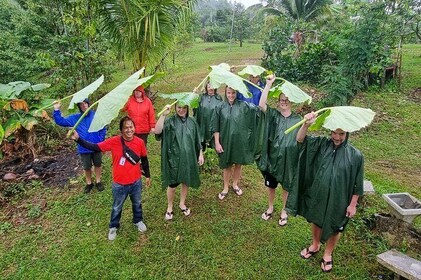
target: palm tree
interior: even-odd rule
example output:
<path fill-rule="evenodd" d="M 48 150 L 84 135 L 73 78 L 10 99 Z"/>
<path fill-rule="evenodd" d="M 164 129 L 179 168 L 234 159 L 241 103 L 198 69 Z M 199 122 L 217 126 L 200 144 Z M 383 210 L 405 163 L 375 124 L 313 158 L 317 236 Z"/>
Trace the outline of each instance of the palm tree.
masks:
<path fill-rule="evenodd" d="M 110 38 L 123 58 L 132 62 L 133 70 L 137 70 L 148 65 L 152 66 L 162 60 L 167 54 L 173 45 L 175 36 L 180 28 L 187 23 L 190 16 L 194 0 L 100 0 L 100 9 L 102 29 Z"/>

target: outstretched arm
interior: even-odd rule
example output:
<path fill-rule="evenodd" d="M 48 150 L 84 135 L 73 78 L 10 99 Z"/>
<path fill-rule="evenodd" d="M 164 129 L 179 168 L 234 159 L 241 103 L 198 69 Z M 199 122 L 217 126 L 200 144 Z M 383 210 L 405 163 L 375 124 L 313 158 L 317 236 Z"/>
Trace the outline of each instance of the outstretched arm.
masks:
<path fill-rule="evenodd" d="M 162 132 L 164 123 L 166 116 L 170 113 L 171 107 L 170 105 L 166 105 L 165 108 L 165 110 L 159 118 L 156 124 L 154 131 L 155 134 L 161 134 Z"/>

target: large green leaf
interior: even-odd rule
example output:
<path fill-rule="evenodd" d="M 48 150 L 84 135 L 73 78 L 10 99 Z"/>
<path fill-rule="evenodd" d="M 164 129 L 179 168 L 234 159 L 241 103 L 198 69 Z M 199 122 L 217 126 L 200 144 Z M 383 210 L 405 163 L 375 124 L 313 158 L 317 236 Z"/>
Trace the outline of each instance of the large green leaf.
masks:
<path fill-rule="evenodd" d="M 271 89 L 269 95 L 272 97 L 278 98 L 282 93 L 292 102 L 295 103 L 302 103 L 306 102 L 309 104 L 311 103 L 312 97 L 307 94 L 298 87 L 290 82 L 282 79 L 284 82 L 272 88 Z"/>
<path fill-rule="evenodd" d="M 199 105 L 199 99 L 200 101 L 199 95 L 193 92 L 183 92 L 183 93 L 163 94 L 158 95 L 163 98 L 176 99 L 179 104 L 183 106 L 188 106 L 191 108 L 197 108 Z"/>
<path fill-rule="evenodd" d="M 121 109 L 125 104 L 135 88 L 141 85 L 148 85 L 158 77 L 162 77 L 163 73 L 157 73 L 153 75 L 139 79 L 139 75 L 143 74 L 144 68 L 143 68 L 132 75 L 122 83 L 120 84 L 110 92 L 99 100 L 98 102 L 94 103 L 91 107 L 98 103 L 97 111 L 88 131 L 93 132 L 97 131 L 101 129 L 111 122 L 115 117 L 117 117 Z"/>
<path fill-rule="evenodd" d="M 244 69 L 239 72 L 238 71 L 238 75 L 244 76 L 242 75 L 248 75 L 259 76 L 266 71 L 266 69 L 260 66 L 256 65 L 247 65 Z"/>
<path fill-rule="evenodd" d="M 321 129 L 327 117 L 330 115 L 331 111 L 330 109 L 329 109 L 325 111 L 320 115 L 318 116 L 316 120 L 309 128 L 309 130 L 314 131 Z"/>
<path fill-rule="evenodd" d="M 244 79 L 233 73 L 228 70 L 227 71 L 225 66 L 218 65 L 216 66 L 211 66 L 212 69 L 208 76 L 209 76 L 209 79 L 211 87 L 215 88 L 219 88 L 222 84 L 225 84 L 234 89 L 242 93 L 245 97 L 250 97 L 250 94 L 247 87 L 244 83 Z"/>
<path fill-rule="evenodd" d="M 339 106 L 335 107 L 330 107 L 330 114 L 326 118 L 322 126 L 330 130 L 335 130 L 339 128 L 347 132 L 351 132 L 356 131 L 360 129 L 369 125 L 372 121 L 376 113 L 370 109 L 351 106 Z"/>
<path fill-rule="evenodd" d="M 5 123 L 4 128 L 4 137 L 6 138 L 12 134 L 21 127 L 21 123 L 19 119 L 14 117 L 12 117 Z"/>
<path fill-rule="evenodd" d="M 25 117 L 21 119 L 21 124 L 26 130 L 30 131 L 38 122 L 34 117 L 29 116 L 25 116 Z"/>
<path fill-rule="evenodd" d="M 17 81 L 15 82 L 10 82 L 9 85 L 11 85 L 13 88 L 14 94 L 15 96 L 19 96 L 21 92 L 31 87 L 31 84 L 28 82 L 21 81 Z"/>
<path fill-rule="evenodd" d="M 91 94 L 102 84 L 104 80 L 104 76 L 102 74 L 98 79 L 84 88 L 80 90 L 74 94 L 71 100 L 68 108 L 69 110 L 73 110 L 74 109 L 74 105 L 81 102 L 87 98 L 88 98 L 90 94 Z"/>
<path fill-rule="evenodd" d="M 33 91 L 39 91 L 50 87 L 52 85 L 47 83 L 42 83 L 40 84 L 32 85 L 31 87 Z"/>
<path fill-rule="evenodd" d="M 0 84 L 0 98 L 3 99 L 13 99 L 12 96 L 12 95 L 14 92 L 13 87 L 7 84 Z"/>

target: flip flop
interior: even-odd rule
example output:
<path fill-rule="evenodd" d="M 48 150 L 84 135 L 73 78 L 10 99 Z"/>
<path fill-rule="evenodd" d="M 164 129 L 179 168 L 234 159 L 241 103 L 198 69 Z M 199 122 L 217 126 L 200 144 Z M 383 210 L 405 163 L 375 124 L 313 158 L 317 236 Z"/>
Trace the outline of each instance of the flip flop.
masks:
<path fill-rule="evenodd" d="M 187 207 L 185 209 L 181 209 L 180 207 L 180 209 L 185 216 L 189 216 L 191 213 L 190 209 Z"/>
<path fill-rule="evenodd" d="M 325 261 L 323 257 L 320 264 L 324 266 L 320 268 L 322 269 L 322 271 L 326 273 L 331 272 L 333 268 L 333 257 L 331 261 Z M 329 269 L 325 269 L 326 266 L 329 266 L 330 264 L 331 268 Z"/>
<path fill-rule="evenodd" d="M 279 225 L 282 226 L 288 225 L 287 224 L 288 220 L 288 216 L 284 217 L 281 216 L 278 222 Z"/>
<path fill-rule="evenodd" d="M 219 200 L 224 200 L 226 196 L 228 193 L 226 192 L 227 193 L 222 192 L 221 191 L 218 195 Z"/>
<path fill-rule="evenodd" d="M 308 248 L 304 249 L 306 250 L 304 255 L 300 253 L 301 257 L 304 259 L 309 259 L 319 252 L 319 250 L 315 251 L 311 251 L 309 246 Z M 306 255 L 310 255 L 309 257 L 305 257 Z"/>
<path fill-rule="evenodd" d="M 261 218 L 266 221 L 270 219 L 271 217 L 272 219 L 273 211 L 272 213 L 268 213 L 267 211 L 265 212 L 261 215 Z"/>
<path fill-rule="evenodd" d="M 239 196 L 240 196 L 244 193 L 243 192 L 238 186 L 237 188 L 233 188 L 233 191 Z"/>
<path fill-rule="evenodd" d="M 166 212 L 165 215 L 165 220 L 167 220 L 168 221 L 173 219 L 173 216 L 174 212 L 172 211 L 170 212 Z"/>

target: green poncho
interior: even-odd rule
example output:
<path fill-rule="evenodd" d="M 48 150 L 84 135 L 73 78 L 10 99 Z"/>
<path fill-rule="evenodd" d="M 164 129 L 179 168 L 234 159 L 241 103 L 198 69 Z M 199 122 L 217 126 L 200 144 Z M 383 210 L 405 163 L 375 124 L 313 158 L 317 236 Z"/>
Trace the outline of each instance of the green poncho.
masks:
<path fill-rule="evenodd" d="M 156 136 L 157 140 L 161 140 L 161 170 L 162 186 L 166 187 L 171 184 L 180 183 L 184 183 L 188 186 L 197 188 L 200 184 L 199 173 L 198 159 L 201 147 L 198 125 L 194 119 L 189 117 L 183 120 L 177 115 L 173 115 L 165 120 L 162 133 Z"/>
<path fill-rule="evenodd" d="M 363 177 L 364 161 L 363 156 L 359 150 L 347 143 L 347 138 L 335 151 L 333 142 L 329 138 L 321 137 L 306 137 L 305 142 L 302 144 L 296 180 L 287 200 L 286 210 L 293 215 L 299 214 L 322 229 L 321 241 L 326 242 L 329 237 L 336 232 L 347 223 L 346 210 L 350 203 L 353 195 L 363 195 Z"/>
<path fill-rule="evenodd" d="M 232 106 L 226 101 L 225 101 L 215 109 L 215 112 L 212 118 L 212 132 L 220 132 L 220 143 L 224 149 L 223 153 L 219 154 L 219 166 L 224 169 L 234 164 L 240 164 L 245 165 L 253 163 L 256 146 L 256 132 L 258 128 L 258 123 L 260 111 L 259 108 L 252 104 L 241 101 L 235 100 Z"/>
<path fill-rule="evenodd" d="M 277 110 L 268 107 L 265 116 L 264 139 L 260 157 L 257 161 L 257 165 L 260 170 L 270 173 L 282 186 L 285 190 L 290 191 L 293 179 L 298 166 L 299 150 L 296 139 L 296 137 L 298 130 L 295 130 L 285 136 L 284 131 L 300 121 L 301 117 L 299 115 L 295 114 L 285 117 Z"/>
<path fill-rule="evenodd" d="M 195 118 L 199 126 L 200 131 L 200 135 L 203 142 L 210 143 L 213 138 L 213 134 L 211 130 L 211 119 L 215 108 L 223 102 L 221 97 L 217 94 L 209 95 L 205 93 L 201 95 L 200 100 L 199 107 L 193 110 Z"/>

